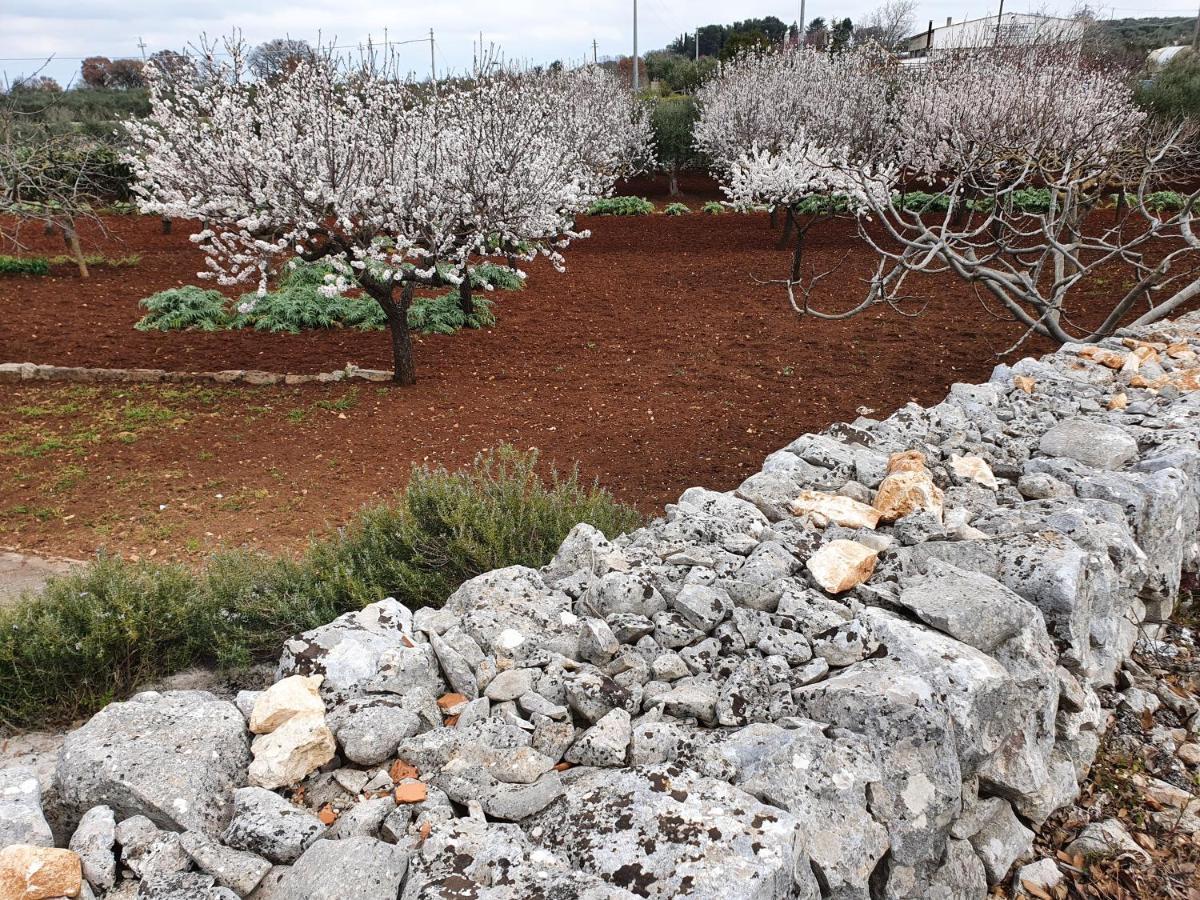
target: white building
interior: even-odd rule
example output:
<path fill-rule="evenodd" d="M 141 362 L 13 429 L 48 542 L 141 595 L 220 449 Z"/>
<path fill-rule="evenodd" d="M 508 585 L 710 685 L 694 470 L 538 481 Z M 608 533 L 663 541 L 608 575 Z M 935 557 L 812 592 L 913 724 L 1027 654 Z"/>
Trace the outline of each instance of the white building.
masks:
<path fill-rule="evenodd" d="M 1075 41 L 1083 37 L 1086 25 L 1083 20 L 1024 13 L 1004 13 L 955 23 L 948 17 L 944 26 L 934 27 L 932 21 L 926 29 L 907 38 L 905 42 L 905 56 L 915 60 L 947 50 L 965 50 L 997 46 L 1010 46 L 1034 43 L 1054 43 Z"/>

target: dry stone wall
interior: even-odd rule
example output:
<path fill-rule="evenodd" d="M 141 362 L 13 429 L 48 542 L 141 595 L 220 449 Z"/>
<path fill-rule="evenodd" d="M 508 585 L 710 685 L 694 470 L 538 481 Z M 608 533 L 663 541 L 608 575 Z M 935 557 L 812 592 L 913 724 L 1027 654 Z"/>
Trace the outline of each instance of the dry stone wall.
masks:
<path fill-rule="evenodd" d="M 1030 848 L 1034 828 L 1076 795 L 1107 722 L 1100 698 L 1137 641 L 1149 641 L 1174 604 L 1182 573 L 1200 558 L 1200 321 L 1196 317 L 997 369 L 986 385 L 955 385 L 945 401 L 929 409 L 911 405 L 880 421 L 865 418 L 796 439 L 731 493 L 691 488 L 653 524 L 612 541 L 580 524 L 545 569 L 503 568 L 467 582 L 439 609 L 411 610 L 390 598 L 287 641 L 273 687 L 226 702 L 200 692 L 146 693 L 109 707 L 68 737 L 59 761 L 51 816 L 81 863 L 83 895 L 110 898 L 616 898 L 982 898 Z M 51 843 L 35 781 L 11 771 L 0 783 L 0 835 L 18 848 L 0 852 L 0 883 Z"/>

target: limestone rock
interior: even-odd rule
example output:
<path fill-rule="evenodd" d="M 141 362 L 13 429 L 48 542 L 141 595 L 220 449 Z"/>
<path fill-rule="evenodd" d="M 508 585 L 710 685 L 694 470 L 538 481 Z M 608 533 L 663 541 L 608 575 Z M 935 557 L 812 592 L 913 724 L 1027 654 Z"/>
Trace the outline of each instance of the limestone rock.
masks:
<path fill-rule="evenodd" d="M 408 850 L 372 838 L 359 836 L 337 841 L 322 840 L 314 843 L 282 878 L 279 887 L 287 900 L 396 900 L 407 870 Z"/>
<path fill-rule="evenodd" d="M 984 866 L 989 883 L 993 884 L 1003 879 L 1015 861 L 1032 847 L 1033 833 L 1017 819 L 1010 805 L 1002 800 L 997 800 L 989 805 L 990 813 L 978 832 L 969 839 Z"/>
<path fill-rule="evenodd" d="M 566 761 L 578 765 L 609 767 L 619 767 L 625 764 L 627 750 L 631 737 L 631 721 L 629 713 L 617 707 L 608 713 L 576 740 L 565 756 Z"/>
<path fill-rule="evenodd" d="M 294 716 L 308 714 L 324 714 L 325 706 L 319 695 L 319 688 L 324 678 L 320 675 L 308 676 L 292 675 L 273 684 L 256 698 L 249 721 L 250 731 L 259 735 L 272 733 Z"/>
<path fill-rule="evenodd" d="M 815 513 L 833 524 L 845 527 L 874 529 L 877 525 L 880 517 L 879 511 L 873 507 L 845 496 L 814 491 L 804 491 L 790 503 L 790 511 L 795 515 L 807 515 Z"/>
<path fill-rule="evenodd" d="M 330 720 L 331 729 L 346 758 L 352 762 L 365 766 L 380 765 L 393 756 L 400 741 L 417 733 L 421 727 L 421 720 L 415 712 L 395 706 L 382 704 L 372 704 L 357 707 L 347 714 Z"/>
<path fill-rule="evenodd" d="M 323 714 L 295 715 L 273 732 L 256 737 L 252 745 L 253 760 L 249 766 L 248 779 L 252 785 L 273 790 L 297 783 L 309 774 L 332 760 L 336 752 L 336 742 Z"/>
<path fill-rule="evenodd" d="M 231 821 L 223 836 L 224 842 L 230 847 L 255 853 L 279 864 L 290 864 L 300 857 L 303 852 L 326 831 L 326 826 L 314 815 L 271 791 L 256 787 L 246 787 L 235 791 L 233 799 L 234 809 Z"/>
<path fill-rule="evenodd" d="M 667 764 L 636 770 L 580 769 L 567 780 L 563 797 L 527 824 L 526 832 L 545 848 L 569 858 L 580 869 L 642 896 L 708 898 L 818 898 L 820 893 L 796 833 L 796 819 L 789 813 L 761 804 L 750 795 L 721 781 L 701 777 L 683 767 Z"/>
<path fill-rule="evenodd" d="M 13 844 L 0 850 L 0 896 L 8 900 L 48 900 L 48 898 L 77 897 L 81 891 L 82 877 L 80 860 L 76 854 L 68 850 L 24 844 Z"/>
<path fill-rule="evenodd" d="M 977 456 L 967 455 L 962 457 L 952 453 L 950 462 L 952 471 L 961 478 L 973 481 L 993 490 L 997 490 L 1000 486 L 991 468 L 985 460 Z"/>
<path fill-rule="evenodd" d="M 163 693 L 148 692 L 136 695 L 127 702 L 110 704 L 83 726 L 66 736 L 54 775 L 64 809 L 77 816 L 96 805 L 108 805 L 119 819 L 142 813 L 162 827 L 214 833 L 227 823 L 232 790 L 244 781 L 249 760 L 249 742 L 243 716 L 234 705 L 204 692 L 175 691 Z"/>
<path fill-rule="evenodd" d="M 83 876 L 96 890 L 103 892 L 113 887 L 117 878 L 117 862 L 115 854 L 116 832 L 116 821 L 113 811 L 105 806 L 96 806 L 85 813 L 69 842 L 69 849 L 80 857 Z"/>
<path fill-rule="evenodd" d="M 217 884 L 230 889 L 240 897 L 244 897 L 251 893 L 271 868 L 270 862 L 256 854 L 226 847 L 206 835 L 195 832 L 186 832 L 180 836 L 180 843 L 199 869 L 213 877 Z"/>
<path fill-rule="evenodd" d="M 874 507 L 878 512 L 880 522 L 890 523 L 919 511 L 928 512 L 940 521 L 943 515 L 944 501 L 943 491 L 935 485 L 929 472 L 922 468 L 917 470 L 903 469 L 889 474 L 880 485 L 873 502 Z"/>
<path fill-rule="evenodd" d="M 345 691 L 376 675 L 381 657 L 387 651 L 412 643 L 412 614 L 395 599 L 390 598 L 344 615 L 326 625 L 306 632 L 285 642 L 278 669 L 278 677 L 283 678 L 292 675 L 323 675 L 322 690 L 326 692 Z"/>
<path fill-rule="evenodd" d="M 872 575 L 879 552 L 857 542 L 843 539 L 837 539 L 826 544 L 808 559 L 806 567 L 821 588 L 831 593 L 842 593 L 866 581 Z"/>
<path fill-rule="evenodd" d="M 0 769 L 0 847 L 16 844 L 43 846 L 53 846 L 54 842 L 51 830 L 43 814 L 40 787 L 36 770 L 28 766 L 14 766 Z"/>
<path fill-rule="evenodd" d="M 1035 890 L 1039 892 L 1036 896 L 1053 896 L 1056 889 L 1064 880 L 1064 876 L 1053 859 L 1044 858 L 1021 867 L 1014 876 L 1013 883 L 1014 894 L 1019 897 L 1024 896 L 1035 896 L 1031 891 Z"/>
<path fill-rule="evenodd" d="M 1113 818 L 1088 824 L 1074 841 L 1069 844 L 1065 850 L 1072 855 L 1079 854 L 1087 858 L 1098 857 L 1105 858 L 1129 854 L 1143 860 L 1148 860 L 1148 854 L 1134 841 L 1120 820 Z"/>
<path fill-rule="evenodd" d="M 1045 433 L 1039 444 L 1039 450 L 1047 456 L 1065 457 L 1095 468 L 1110 470 L 1118 469 L 1138 456 L 1138 444 L 1127 432 L 1115 426 L 1076 417 L 1059 423 Z"/>

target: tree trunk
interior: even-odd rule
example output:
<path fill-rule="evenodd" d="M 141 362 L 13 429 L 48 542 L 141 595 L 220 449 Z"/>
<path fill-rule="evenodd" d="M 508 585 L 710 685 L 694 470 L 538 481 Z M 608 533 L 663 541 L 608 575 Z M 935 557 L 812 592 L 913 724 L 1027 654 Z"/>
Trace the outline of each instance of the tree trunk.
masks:
<path fill-rule="evenodd" d="M 360 282 L 367 293 L 376 300 L 384 311 L 388 322 L 393 354 L 393 382 L 403 385 L 412 385 L 416 383 L 415 369 L 407 317 L 412 298 L 413 288 L 411 282 L 402 282 L 399 303 L 394 297 L 394 281 L 385 283 L 371 279 L 361 279 Z"/>
<path fill-rule="evenodd" d="M 785 215 L 782 233 L 777 246 L 779 250 L 786 248 L 789 244 L 792 233 L 796 225 L 796 220 L 792 210 L 789 206 L 785 211 Z"/>
<path fill-rule="evenodd" d="M 469 274 L 464 272 L 464 276 L 462 281 L 459 286 L 459 300 L 460 308 L 464 315 L 470 317 L 474 312 L 474 306 L 472 297 L 471 278 Z"/>
<path fill-rule="evenodd" d="M 87 265 L 81 247 L 77 232 L 72 226 L 64 225 L 62 231 L 64 242 L 69 249 L 78 267 L 81 277 L 86 279 L 90 277 Z"/>
<path fill-rule="evenodd" d="M 167 235 L 172 234 L 172 220 L 168 217 L 164 216 L 161 218 L 162 234 Z"/>
<path fill-rule="evenodd" d="M 678 182 L 678 174 L 675 166 L 671 166 L 668 172 L 668 193 L 670 197 L 676 197 L 680 196 L 680 192 Z"/>

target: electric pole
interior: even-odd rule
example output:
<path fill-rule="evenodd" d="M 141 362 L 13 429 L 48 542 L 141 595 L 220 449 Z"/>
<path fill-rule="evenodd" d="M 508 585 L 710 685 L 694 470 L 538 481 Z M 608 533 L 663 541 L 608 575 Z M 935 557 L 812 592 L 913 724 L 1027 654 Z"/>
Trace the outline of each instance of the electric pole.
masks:
<path fill-rule="evenodd" d="M 596 64 L 598 61 L 597 46 L 597 42 L 594 38 L 592 43 L 593 55 L 593 64 Z"/>
<path fill-rule="evenodd" d="M 638 19 L 637 12 L 637 0 L 633 0 L 633 67 L 632 71 L 633 87 L 633 91 L 636 95 L 639 91 L 639 64 L 638 55 L 637 32 Z"/>
<path fill-rule="evenodd" d="M 139 34 L 137 45 L 139 48 L 144 61 L 146 57 L 145 51 L 146 49 L 146 45 L 142 37 Z"/>
<path fill-rule="evenodd" d="M 431 81 L 435 94 L 437 89 L 435 54 L 434 32 L 431 27 L 429 34 L 431 65 Z"/>
<path fill-rule="evenodd" d="M 699 42 L 700 38 L 699 27 L 695 31 L 695 61 L 698 63 L 700 56 L 700 51 Z"/>
<path fill-rule="evenodd" d="M 1198 11 L 1196 25 L 1194 31 L 1191 47 L 1192 51 L 1196 52 L 1200 51 L 1200 13 Z"/>
<path fill-rule="evenodd" d="M 805 23 L 805 9 L 806 5 L 805 0 L 800 0 L 799 15 L 799 20 L 797 24 L 798 30 L 797 38 L 799 47 L 804 45 Z"/>
<path fill-rule="evenodd" d="M 1000 0 L 999 7 L 994 44 L 998 46 L 1000 42 L 1001 29 L 1004 4 L 1004 0 Z"/>

